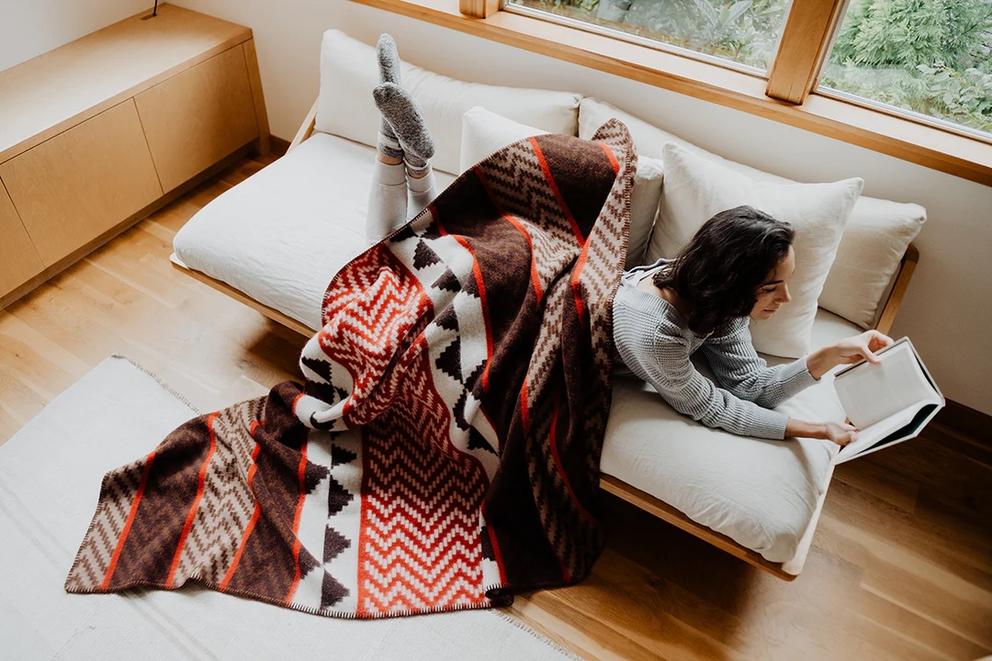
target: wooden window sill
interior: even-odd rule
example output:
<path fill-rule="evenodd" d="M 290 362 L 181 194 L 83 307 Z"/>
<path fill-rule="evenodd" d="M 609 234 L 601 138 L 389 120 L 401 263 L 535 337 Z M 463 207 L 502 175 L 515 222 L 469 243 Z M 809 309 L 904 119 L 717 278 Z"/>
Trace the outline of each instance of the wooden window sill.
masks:
<path fill-rule="evenodd" d="M 767 82 L 764 78 L 667 52 L 515 13 L 499 11 L 484 19 L 472 18 L 459 13 L 458 0 L 352 0 L 358 3 L 379 8 L 534 52 L 585 66 L 774 120 L 987 185 L 992 185 L 992 144 L 879 111 L 813 93 L 801 107 L 765 96 Z"/>

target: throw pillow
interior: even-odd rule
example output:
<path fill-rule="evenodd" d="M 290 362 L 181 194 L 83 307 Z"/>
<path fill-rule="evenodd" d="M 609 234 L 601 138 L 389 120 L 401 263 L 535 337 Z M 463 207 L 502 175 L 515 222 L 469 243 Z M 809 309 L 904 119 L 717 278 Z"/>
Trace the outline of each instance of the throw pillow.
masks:
<path fill-rule="evenodd" d="M 788 284 L 793 299 L 768 320 L 751 322 L 751 333 L 757 352 L 792 358 L 803 356 L 811 350 L 811 332 L 817 309 L 817 301 L 835 256 L 845 226 L 863 185 L 863 179 L 853 178 L 832 183 L 814 184 L 780 183 L 751 178 L 712 160 L 703 158 L 676 144 L 669 144 L 664 147 L 665 182 L 659 219 L 648 247 L 647 260 L 675 256 L 689 241 L 701 225 L 718 212 L 741 205 L 750 205 L 794 226 L 796 234 L 794 245 L 796 269 Z"/>

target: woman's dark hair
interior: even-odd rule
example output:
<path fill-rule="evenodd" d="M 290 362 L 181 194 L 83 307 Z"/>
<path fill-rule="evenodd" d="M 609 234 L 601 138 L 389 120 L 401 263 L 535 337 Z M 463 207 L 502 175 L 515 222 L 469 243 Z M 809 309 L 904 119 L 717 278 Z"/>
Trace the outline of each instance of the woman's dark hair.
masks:
<path fill-rule="evenodd" d="M 704 224 L 672 262 L 653 276 L 653 283 L 659 288 L 670 287 L 691 306 L 687 326 L 698 335 L 704 335 L 724 327 L 732 318 L 748 315 L 756 302 L 756 290 L 786 255 L 794 239 L 794 230 L 789 223 L 777 220 L 763 212 L 748 206 L 739 206 L 716 214 Z"/>

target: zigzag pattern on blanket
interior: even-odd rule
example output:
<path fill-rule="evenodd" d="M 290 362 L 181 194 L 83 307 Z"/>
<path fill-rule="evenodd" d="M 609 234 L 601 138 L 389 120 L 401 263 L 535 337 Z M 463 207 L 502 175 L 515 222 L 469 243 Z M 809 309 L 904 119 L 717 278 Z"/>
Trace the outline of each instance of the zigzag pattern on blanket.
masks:
<path fill-rule="evenodd" d="M 626 127 L 611 119 L 591 141 L 547 134 L 512 144 L 465 172 L 415 219 L 347 264 L 331 280 L 322 302 L 322 328 L 306 345 L 299 360 L 304 383 L 280 383 L 265 396 L 190 421 L 171 433 L 148 457 L 106 475 L 95 517 L 66 580 L 67 591 L 111 591 L 137 586 L 177 588 L 190 579 L 223 591 L 322 615 L 370 618 L 505 604 L 518 591 L 575 582 L 587 575 L 603 544 L 597 517 L 598 464 L 610 396 L 610 310 L 626 252 L 629 201 L 636 159 Z"/>

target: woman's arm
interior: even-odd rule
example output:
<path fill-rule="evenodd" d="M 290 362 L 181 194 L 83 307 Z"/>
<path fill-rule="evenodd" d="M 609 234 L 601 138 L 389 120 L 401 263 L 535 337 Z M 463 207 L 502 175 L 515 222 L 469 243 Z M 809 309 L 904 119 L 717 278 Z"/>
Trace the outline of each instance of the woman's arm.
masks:
<path fill-rule="evenodd" d="M 737 397 L 729 391 L 719 387 L 699 372 L 689 359 L 688 348 L 682 338 L 656 337 L 624 360 L 633 371 L 652 384 L 665 401 L 677 411 L 709 427 L 718 427 L 735 434 L 774 439 L 785 439 L 788 416 Z"/>
<path fill-rule="evenodd" d="M 798 437 L 822 439 L 829 440 L 843 447 L 857 438 L 857 429 L 850 424 L 829 422 L 823 423 L 814 423 L 796 420 L 789 418 L 786 428 L 786 435 L 792 437 Z"/>
<path fill-rule="evenodd" d="M 708 338 L 701 348 L 718 382 L 736 396 L 770 409 L 817 382 L 819 375 L 814 373 L 804 357 L 790 363 L 768 368 L 766 361 L 758 355 L 753 344 L 746 317 L 735 321 L 729 332 L 721 336 Z"/>
<path fill-rule="evenodd" d="M 842 364 L 849 364 L 864 360 L 876 365 L 880 361 L 874 353 L 892 344 L 892 339 L 876 330 L 870 330 L 863 333 L 843 339 L 822 348 L 808 355 L 805 360 L 809 371 L 814 377 L 818 379 L 833 367 Z"/>

